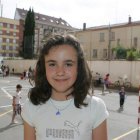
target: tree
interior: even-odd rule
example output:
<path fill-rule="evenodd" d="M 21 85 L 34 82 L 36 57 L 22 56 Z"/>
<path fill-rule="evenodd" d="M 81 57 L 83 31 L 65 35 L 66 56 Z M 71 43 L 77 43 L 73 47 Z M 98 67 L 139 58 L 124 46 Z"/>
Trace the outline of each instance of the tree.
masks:
<path fill-rule="evenodd" d="M 137 58 L 138 60 L 139 54 L 136 50 L 137 49 L 132 48 L 130 49 L 128 49 L 127 52 L 127 60 L 132 61 L 136 60 Z"/>
<path fill-rule="evenodd" d="M 118 47 L 114 48 L 114 50 L 116 53 L 116 58 L 119 59 L 126 59 L 127 52 L 126 49 L 121 46 L 116 46 Z"/>
<path fill-rule="evenodd" d="M 34 54 L 34 42 L 35 26 L 35 21 L 33 8 L 31 11 L 31 7 L 27 13 L 25 20 L 24 33 L 24 35 L 23 40 L 24 38 L 23 45 L 23 57 L 26 59 L 32 59 Z"/>

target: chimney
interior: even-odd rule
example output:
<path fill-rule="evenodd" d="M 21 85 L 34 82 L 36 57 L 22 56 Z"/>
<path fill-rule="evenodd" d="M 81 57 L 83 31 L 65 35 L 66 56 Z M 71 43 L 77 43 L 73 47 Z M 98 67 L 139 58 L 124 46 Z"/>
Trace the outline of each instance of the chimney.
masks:
<path fill-rule="evenodd" d="M 132 21 L 131 20 L 131 16 L 129 16 L 128 21 L 128 22 L 130 25 Z"/>
<path fill-rule="evenodd" d="M 86 23 L 83 23 L 83 30 L 86 30 Z"/>

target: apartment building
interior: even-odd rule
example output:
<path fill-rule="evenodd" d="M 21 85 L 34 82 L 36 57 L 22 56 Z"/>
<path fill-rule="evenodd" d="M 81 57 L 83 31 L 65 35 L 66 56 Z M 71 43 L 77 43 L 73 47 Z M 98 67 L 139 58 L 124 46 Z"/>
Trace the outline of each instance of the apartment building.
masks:
<path fill-rule="evenodd" d="M 62 18 L 58 18 L 46 15 L 45 15 L 38 13 L 35 12 L 35 41 L 34 50 L 37 55 L 39 51 L 43 44 L 43 39 L 49 36 L 49 35 L 54 33 L 65 34 L 66 32 L 75 30 L 75 28 L 74 28 L 70 25 L 63 19 Z M 14 19 L 19 20 L 23 21 L 22 22 L 22 30 L 24 30 L 24 23 L 26 16 L 26 15 L 28 11 L 24 9 L 16 8 L 15 15 Z M 20 39 L 23 40 L 23 39 L 24 38 Z"/>
<path fill-rule="evenodd" d="M 83 30 L 76 32 L 74 32 L 74 34 L 80 41 L 83 47 L 85 54 L 85 58 L 86 56 L 87 60 L 105 60 L 110 58 L 111 59 L 115 59 L 115 55 L 112 49 L 118 46 L 122 46 L 124 48 L 134 48 L 138 51 L 140 51 L 140 21 L 134 21 L 133 23 L 130 16 L 128 19 L 128 22 L 124 23 L 117 24 L 113 24 L 102 26 L 93 27 L 89 28 L 86 29 L 86 27 L 84 23 Z"/>
<path fill-rule="evenodd" d="M 20 22 L 21 21 L 12 19 L 1 17 L 0 18 L 0 56 L 3 57 L 17 57 L 19 54 L 19 37 L 20 33 L 19 30 L 20 26 Z"/>

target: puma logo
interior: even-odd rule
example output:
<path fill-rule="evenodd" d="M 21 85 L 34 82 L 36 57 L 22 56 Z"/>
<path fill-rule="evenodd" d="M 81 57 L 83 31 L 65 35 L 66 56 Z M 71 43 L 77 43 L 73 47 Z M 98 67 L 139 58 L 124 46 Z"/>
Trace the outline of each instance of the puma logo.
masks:
<path fill-rule="evenodd" d="M 79 128 L 78 129 L 79 125 L 83 122 L 81 121 L 76 125 L 72 123 L 69 121 L 65 121 L 64 124 L 64 126 L 67 126 L 73 129 L 75 130 L 73 131 L 76 131 L 78 135 L 80 135 Z"/>

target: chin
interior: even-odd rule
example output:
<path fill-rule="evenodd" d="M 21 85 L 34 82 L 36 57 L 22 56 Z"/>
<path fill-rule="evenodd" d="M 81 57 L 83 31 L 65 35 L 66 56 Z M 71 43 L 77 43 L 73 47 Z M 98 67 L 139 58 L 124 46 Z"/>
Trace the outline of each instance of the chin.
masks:
<path fill-rule="evenodd" d="M 69 91 L 72 91 L 72 88 L 70 87 L 66 88 L 62 87 L 63 88 L 60 87 L 58 88 L 54 88 L 54 91 L 60 93 L 65 93 Z"/>

